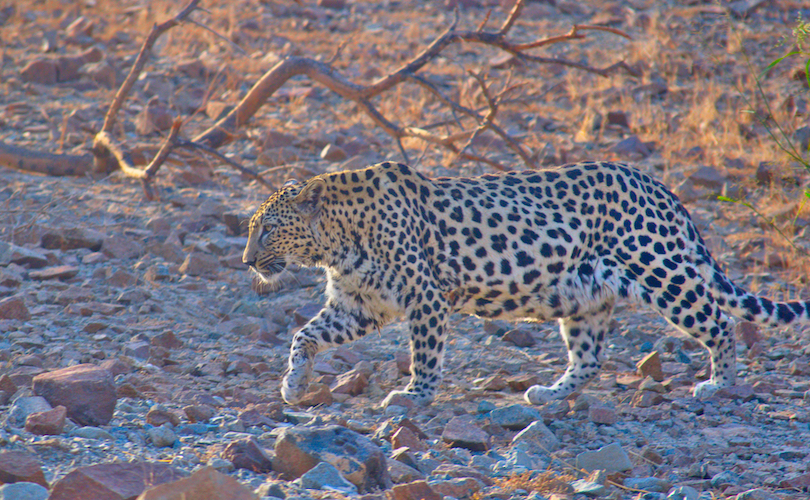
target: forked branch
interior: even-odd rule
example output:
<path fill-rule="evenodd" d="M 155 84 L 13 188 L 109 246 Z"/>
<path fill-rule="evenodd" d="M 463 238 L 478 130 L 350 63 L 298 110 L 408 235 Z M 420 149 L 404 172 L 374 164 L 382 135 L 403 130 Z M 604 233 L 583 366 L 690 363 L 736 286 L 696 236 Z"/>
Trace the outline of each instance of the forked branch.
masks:
<path fill-rule="evenodd" d="M 490 158 L 469 152 L 470 146 L 478 135 L 487 130 L 501 138 L 509 149 L 529 168 L 536 167 L 531 153 L 497 124 L 497 113 L 503 94 L 512 90 L 508 86 L 497 96 L 490 95 L 490 86 L 483 77 L 474 75 L 487 105 L 485 114 L 465 106 L 449 97 L 427 78 L 418 73 L 441 54 L 449 45 L 460 43 L 475 43 L 498 48 L 525 62 L 539 64 L 559 64 L 596 74 L 603 77 L 620 70 L 633 74 L 633 70 L 621 61 L 603 69 L 560 58 L 547 58 L 527 52 L 554 44 L 584 38 L 587 32 L 597 30 L 629 38 L 626 33 L 613 28 L 575 25 L 567 34 L 519 43 L 509 39 L 509 33 L 519 17 L 525 0 L 517 0 L 506 19 L 497 31 L 484 30 L 489 16 L 474 31 L 459 31 L 457 15 L 448 28 L 412 59 L 398 69 L 368 85 L 362 85 L 351 81 L 332 65 L 344 46 L 338 47 L 333 58 L 324 63 L 307 57 L 288 57 L 266 72 L 231 112 L 190 141 L 180 138 L 181 120 L 176 120 L 155 157 L 144 170 L 135 167 L 126 148 L 116 140 L 112 133 L 117 116 L 143 69 L 156 40 L 171 28 L 187 20 L 200 1 L 191 0 L 175 17 L 153 27 L 147 36 L 131 70 L 110 104 L 101 131 L 95 136 L 91 155 L 75 156 L 32 152 L 0 142 L 0 165 L 52 175 L 84 175 L 93 171 L 109 172 L 119 167 L 125 175 L 141 180 L 148 199 L 155 197 L 151 184 L 160 167 L 175 147 L 185 147 L 219 157 L 223 161 L 260 182 L 266 183 L 260 176 L 221 155 L 216 149 L 238 137 L 239 131 L 274 94 L 293 77 L 303 75 L 352 102 L 379 127 L 396 141 L 407 162 L 407 154 L 401 143 L 403 138 L 416 138 L 454 153 L 454 158 L 478 162 L 503 170 L 507 168 Z M 456 126 L 461 130 L 443 136 L 436 135 L 425 128 L 400 125 L 380 112 L 373 100 L 403 82 L 414 83 L 425 89 L 454 113 Z M 472 128 L 466 130 L 461 122 L 466 119 L 476 123 Z"/>

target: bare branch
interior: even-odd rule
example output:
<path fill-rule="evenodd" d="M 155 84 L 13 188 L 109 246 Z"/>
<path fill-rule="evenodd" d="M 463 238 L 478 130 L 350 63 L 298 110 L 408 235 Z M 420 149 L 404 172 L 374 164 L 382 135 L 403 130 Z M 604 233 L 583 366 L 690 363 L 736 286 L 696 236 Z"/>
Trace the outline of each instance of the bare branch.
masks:
<path fill-rule="evenodd" d="M 188 4 L 173 18 L 158 25 L 154 25 L 143 44 L 133 66 L 124 82 L 116 94 L 105 117 L 102 132 L 110 132 L 115 123 L 115 119 L 129 93 L 137 80 L 147 61 L 150 51 L 154 44 L 161 35 L 184 20 L 197 6 L 200 0 L 190 0 Z"/>
<path fill-rule="evenodd" d="M 524 0 L 516 0 L 516 1 L 509 15 L 499 31 L 499 35 L 505 36 L 512 27 L 520 15 L 522 11 L 524 4 Z"/>
<path fill-rule="evenodd" d="M 241 173 L 250 177 L 260 183 L 269 187 L 269 183 L 262 178 L 259 174 L 241 165 L 237 162 L 226 156 L 220 153 L 216 150 L 202 144 L 191 141 L 179 139 L 177 146 L 201 151 L 213 156 L 237 170 Z"/>
<path fill-rule="evenodd" d="M 89 154 L 81 155 L 55 154 L 37 151 L 19 147 L 0 141 L 0 165 L 19 170 L 54 176 L 80 176 L 85 175 L 93 171 L 93 155 Z"/>

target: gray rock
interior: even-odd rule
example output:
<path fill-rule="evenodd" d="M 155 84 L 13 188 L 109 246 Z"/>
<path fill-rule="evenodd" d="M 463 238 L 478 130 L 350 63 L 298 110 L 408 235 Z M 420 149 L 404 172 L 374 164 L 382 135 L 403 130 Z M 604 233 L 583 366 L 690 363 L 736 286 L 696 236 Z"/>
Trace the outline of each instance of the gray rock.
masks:
<path fill-rule="evenodd" d="M 15 483 L 7 484 L 0 486 L 0 500 L 46 500 L 49 494 L 48 490 L 39 484 L 27 482 L 17 482 Z"/>
<path fill-rule="evenodd" d="M 387 471 L 385 454 L 380 448 L 367 438 L 344 427 L 334 425 L 306 427 L 299 426 L 282 429 L 275 442 L 275 457 L 273 461 L 273 470 L 289 478 L 300 477 L 321 462 L 329 462 L 350 482 L 361 492 L 390 488 L 392 483 Z"/>
<path fill-rule="evenodd" d="M 36 250 L 0 241 L 0 267 L 8 266 L 11 263 L 32 268 L 41 268 L 48 265 L 48 260 L 45 254 Z"/>
<path fill-rule="evenodd" d="M 736 496 L 736 500 L 779 500 L 780 497 L 768 491 L 758 488 L 748 490 L 740 493 Z"/>
<path fill-rule="evenodd" d="M 528 408 L 519 404 L 515 404 L 510 406 L 496 409 L 490 412 L 489 416 L 493 424 L 496 424 L 510 430 L 521 430 L 537 420 L 541 419 L 540 413 L 536 410 L 532 408 Z"/>
<path fill-rule="evenodd" d="M 30 414 L 47 411 L 53 409 L 49 403 L 42 396 L 32 396 L 28 397 L 18 397 L 13 403 L 9 412 L 9 420 L 11 424 L 20 427 L 24 424 L 26 419 Z"/>
<path fill-rule="evenodd" d="M 628 478 L 624 480 L 624 486 L 635 489 L 661 493 L 666 492 L 671 488 L 671 483 L 662 479 L 651 477 L 645 477 L 641 478 Z"/>
<path fill-rule="evenodd" d="M 575 493 L 584 494 L 588 496 L 599 497 L 604 495 L 607 491 L 606 486 L 595 482 L 590 482 L 585 479 L 582 479 L 571 482 L 570 484 Z"/>
<path fill-rule="evenodd" d="M 90 426 L 83 426 L 85 427 L 80 427 L 72 431 L 71 435 L 89 439 L 98 439 L 114 441 L 116 439 L 110 433 L 105 430 L 98 427 Z"/>
<path fill-rule="evenodd" d="M 667 496 L 667 500 L 698 500 L 699 493 L 696 489 L 689 486 L 679 486 L 679 487 L 672 488 Z"/>
<path fill-rule="evenodd" d="M 231 472 L 235 470 L 236 468 L 232 462 L 218 457 L 212 457 L 208 460 L 206 465 L 212 467 L 218 471 L 226 474 Z"/>
<path fill-rule="evenodd" d="M 553 432 L 546 427 L 544 423 L 540 421 L 535 421 L 528 426 L 515 436 L 512 441 L 512 447 L 525 442 L 526 449 L 535 453 L 547 453 L 555 451 L 560 448 L 560 442 Z"/>
<path fill-rule="evenodd" d="M 719 488 L 725 486 L 730 486 L 739 485 L 741 481 L 741 477 L 737 474 L 733 472 L 729 471 L 723 471 L 713 476 L 710 480 L 711 485 L 716 488 Z"/>
<path fill-rule="evenodd" d="M 484 451 L 489 449 L 491 445 L 489 435 L 475 424 L 472 418 L 465 416 L 459 416 L 451 419 L 444 428 L 442 434 L 442 440 L 453 447 L 466 448 L 473 451 Z"/>
<path fill-rule="evenodd" d="M 177 436 L 167 424 L 165 424 L 159 427 L 156 427 L 146 430 L 150 440 L 155 447 L 171 447 L 177 440 Z"/>
<path fill-rule="evenodd" d="M 334 466 L 326 462 L 321 462 L 307 472 L 297 481 L 301 487 L 309 489 L 326 490 L 333 490 L 348 495 L 357 495 L 357 488 L 353 484 L 346 480 Z"/>
<path fill-rule="evenodd" d="M 596 470 L 604 470 L 610 472 L 619 472 L 632 469 L 632 464 L 628 456 L 619 443 L 613 443 L 594 451 L 580 453 L 576 458 L 576 467 L 591 471 Z"/>

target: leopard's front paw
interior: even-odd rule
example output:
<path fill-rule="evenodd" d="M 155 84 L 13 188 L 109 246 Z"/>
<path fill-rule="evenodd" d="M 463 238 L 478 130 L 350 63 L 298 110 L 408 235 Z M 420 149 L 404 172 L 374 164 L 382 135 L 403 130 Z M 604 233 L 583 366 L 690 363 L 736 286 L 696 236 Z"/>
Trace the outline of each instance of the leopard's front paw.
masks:
<path fill-rule="evenodd" d="M 559 398 L 558 392 L 548 387 L 536 385 L 529 388 L 524 395 L 525 400 L 531 404 L 535 405 L 539 405 L 547 403 Z"/>
<path fill-rule="evenodd" d="M 306 372 L 296 371 L 291 371 L 283 377 L 281 389 L 281 395 L 285 402 L 293 405 L 298 403 L 302 399 L 306 392 L 308 384 L 308 377 Z"/>
<path fill-rule="evenodd" d="M 391 391 L 381 404 L 383 408 L 393 405 L 409 408 L 416 406 L 427 406 L 434 400 L 434 396 L 425 394 L 410 390 L 402 390 L 398 391 Z"/>
<path fill-rule="evenodd" d="M 724 385 L 708 380 L 703 382 L 699 383 L 694 386 L 693 393 L 694 397 L 701 400 L 705 400 L 710 398 Z"/>

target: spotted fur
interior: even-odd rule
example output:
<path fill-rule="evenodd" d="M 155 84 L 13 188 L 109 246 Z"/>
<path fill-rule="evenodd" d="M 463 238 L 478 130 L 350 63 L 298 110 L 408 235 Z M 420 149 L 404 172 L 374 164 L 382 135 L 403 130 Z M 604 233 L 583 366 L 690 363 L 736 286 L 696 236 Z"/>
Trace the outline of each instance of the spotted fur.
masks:
<path fill-rule="evenodd" d="M 360 171 L 326 174 L 282 188 L 261 205 L 250 221 L 250 232 L 243 261 L 268 280 L 292 263 L 326 268 L 328 301 L 318 315 L 294 335 L 281 395 L 292 404 L 304 394 L 316 352 L 357 339 L 401 316 L 410 320 L 411 380 L 405 390 L 392 392 L 384 404 L 401 395 L 423 405 L 433 401 L 440 382 L 450 314 L 458 312 L 499 319 L 557 320 L 568 351 L 568 369 L 553 385 L 529 387 L 525 399 L 535 404 L 567 396 L 593 377 L 602 364 L 609 321 L 616 299 L 630 299 L 650 305 L 678 329 L 699 341 L 710 352 L 711 379 L 695 386 L 695 395 L 704 397 L 735 382 L 735 339 L 726 313 L 768 325 L 783 325 L 810 319 L 809 302 L 778 303 L 752 295 L 727 278 L 709 252 L 684 206 L 665 186 L 633 168 L 618 163 L 586 162 L 552 169 L 460 178 L 430 179 L 402 164 L 384 163 Z"/>

